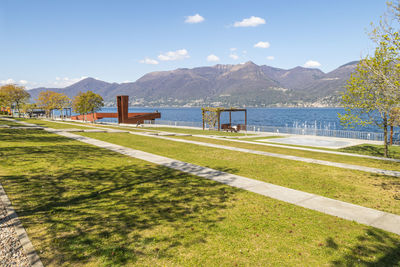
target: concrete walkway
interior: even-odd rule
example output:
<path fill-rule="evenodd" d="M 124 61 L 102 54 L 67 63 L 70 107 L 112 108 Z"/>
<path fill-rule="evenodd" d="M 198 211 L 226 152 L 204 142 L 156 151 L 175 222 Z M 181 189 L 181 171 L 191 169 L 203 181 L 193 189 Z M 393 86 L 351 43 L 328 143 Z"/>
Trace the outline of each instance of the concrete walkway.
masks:
<path fill-rule="evenodd" d="M 129 133 L 131 134 L 162 139 L 170 141 L 191 144 L 222 149 L 233 151 L 253 154 L 290 160 L 298 161 L 302 162 L 322 165 L 327 166 L 359 171 L 374 173 L 382 175 L 392 176 L 396 177 L 400 177 L 400 171 L 394 171 L 362 166 L 344 163 L 335 162 L 323 160 L 301 157 L 282 154 L 261 151 L 243 148 L 221 145 L 189 140 L 181 139 L 174 138 L 147 133 L 135 132 L 130 131 Z M 107 128 L 91 125 L 86 126 L 106 130 Z M 236 140 L 235 141 L 248 143 L 250 142 Z M 74 123 L 63 122 L 70 125 Z M 353 156 L 353 154 L 347 153 L 349 156 Z M 314 152 L 316 150 L 319 152 L 321 151 L 314 148 Z M 383 158 L 377 158 L 380 159 L 385 159 Z M 59 129 L 60 131 L 63 129 Z"/>
<path fill-rule="evenodd" d="M 334 162 L 302 157 L 288 155 L 268 152 L 261 151 L 221 145 L 202 142 L 182 139 L 173 138 L 165 136 L 149 133 L 135 132 L 131 131 L 128 133 L 136 135 L 156 138 L 176 142 L 186 143 L 215 148 L 229 150 L 231 151 L 247 153 L 265 156 L 278 158 L 297 161 L 308 163 L 340 168 L 360 171 L 373 173 L 383 175 L 398 177 L 400 177 L 400 171 L 395 171 L 375 168 L 350 164 Z M 96 128 L 107 130 L 107 128 L 91 125 L 86 126 Z M 234 141 L 244 142 L 248 143 L 249 142 L 236 140 Z M 66 124 L 72 124 L 74 123 L 63 122 Z M 63 129 L 57 129 L 57 131 L 63 131 Z M 354 154 L 346 153 L 352 156 Z"/>
<path fill-rule="evenodd" d="M 342 218 L 378 228 L 400 235 L 400 216 L 332 199 L 300 191 L 287 188 L 237 175 L 231 174 L 165 157 L 121 146 L 91 138 L 78 135 L 68 132 L 57 132 L 57 134 L 66 137 L 102 148 L 108 149 L 115 152 L 163 166 L 174 169 L 219 182 L 231 186 L 242 189 L 292 204 Z"/>
<path fill-rule="evenodd" d="M 364 158 L 387 161 L 398 162 L 400 163 L 400 159 L 387 158 L 374 156 L 351 153 L 342 152 L 317 149 L 301 147 L 297 147 L 277 144 L 265 143 L 252 141 L 240 140 L 231 138 L 227 138 L 223 136 L 196 135 L 191 136 L 197 137 L 213 139 L 218 140 L 225 140 L 233 142 L 243 143 L 257 145 L 282 148 L 288 149 L 305 151 L 322 153 L 339 155 L 355 157 Z M 97 128 L 104 129 L 108 129 L 110 128 L 105 128 L 100 125 L 94 125 L 79 121 L 73 123 L 62 121 L 55 121 L 47 120 L 50 122 L 62 123 L 76 126 L 78 122 L 79 123 L 83 124 L 87 127 Z M 150 131 L 168 134 L 172 134 L 174 133 L 161 131 L 153 130 L 136 128 L 134 129 L 143 132 Z M 110 127 L 121 127 L 118 125 L 110 125 Z M 332 137 L 323 137 L 329 139 Z M 179 135 L 183 136 L 185 135 L 179 134 L 174 135 Z M 338 138 L 332 138 L 336 140 L 340 138 Z M 155 133 L 151 135 L 156 135 Z"/>

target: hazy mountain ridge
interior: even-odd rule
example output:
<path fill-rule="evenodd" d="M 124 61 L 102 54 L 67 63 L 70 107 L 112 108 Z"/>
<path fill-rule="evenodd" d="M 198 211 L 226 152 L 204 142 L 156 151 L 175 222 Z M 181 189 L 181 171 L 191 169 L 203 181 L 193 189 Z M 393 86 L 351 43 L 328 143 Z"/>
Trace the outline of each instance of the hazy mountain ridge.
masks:
<path fill-rule="evenodd" d="M 200 106 L 207 105 L 252 106 L 256 107 L 275 106 L 337 106 L 340 93 L 344 90 L 345 83 L 355 69 L 357 61 L 349 62 L 326 74 L 318 69 L 298 67 L 287 70 L 264 65 L 259 66 L 250 61 L 242 64 L 232 65 L 225 65 L 219 64 L 214 66 L 189 69 L 183 68 L 170 71 L 152 72 L 144 75 L 135 82 L 118 84 L 119 83 L 109 83 L 91 78 L 87 78 L 65 88 L 55 88 L 49 89 L 59 92 L 65 92 L 70 98 L 82 91 L 91 90 L 101 95 L 110 106 L 115 102 L 115 96 L 123 94 L 130 95 L 131 105 L 146 106 Z M 48 88 L 37 88 L 29 91 L 33 99 L 37 98 L 38 94 Z"/>

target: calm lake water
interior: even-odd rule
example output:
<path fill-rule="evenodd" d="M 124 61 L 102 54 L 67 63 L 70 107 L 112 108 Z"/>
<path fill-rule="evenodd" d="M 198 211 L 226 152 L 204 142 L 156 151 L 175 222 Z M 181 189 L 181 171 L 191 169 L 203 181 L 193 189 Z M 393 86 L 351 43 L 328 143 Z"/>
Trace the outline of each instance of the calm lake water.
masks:
<path fill-rule="evenodd" d="M 370 125 L 366 127 L 346 128 L 340 124 L 338 113 L 344 113 L 344 109 L 340 108 L 247 108 L 247 115 L 248 125 L 285 127 L 302 128 L 311 128 L 335 130 L 351 130 L 373 132 L 382 132 L 381 129 L 374 125 Z M 129 112 L 152 112 L 157 111 L 161 112 L 161 120 L 172 121 L 201 122 L 202 118 L 201 112 L 201 108 L 138 108 L 129 108 Z M 244 112 L 232 112 L 232 119 L 233 123 L 244 123 Z M 229 122 L 229 114 L 225 112 L 221 116 L 221 123 Z M 117 108 L 103 108 L 101 112 L 117 112 Z"/>

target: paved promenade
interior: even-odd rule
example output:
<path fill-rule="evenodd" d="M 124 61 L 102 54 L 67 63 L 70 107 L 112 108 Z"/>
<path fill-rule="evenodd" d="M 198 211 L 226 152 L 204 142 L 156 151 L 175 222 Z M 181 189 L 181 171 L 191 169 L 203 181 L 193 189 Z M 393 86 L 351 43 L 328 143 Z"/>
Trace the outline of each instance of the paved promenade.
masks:
<path fill-rule="evenodd" d="M 156 138 L 176 142 L 186 143 L 215 148 L 247 153 L 290 160 L 298 161 L 307 163 L 316 164 L 347 169 L 368 172 L 383 175 L 398 177 L 400 177 L 400 171 L 395 171 L 376 168 L 336 162 L 321 160 L 303 157 L 274 153 L 255 150 L 235 147 L 223 145 L 213 144 L 204 142 L 189 140 L 173 138 L 164 135 L 160 135 L 148 133 L 143 133 L 135 131 L 131 131 L 128 133 L 136 135 Z M 106 128 L 92 125 L 86 125 L 89 127 L 97 128 L 105 130 L 110 129 Z M 366 158 L 383 160 L 386 158 L 372 157 L 366 156 Z M 346 153 L 346 155 L 352 156 L 356 154 Z M 249 142 L 238 140 L 235 141 L 250 143 Z M 77 124 L 62 122 L 68 124 L 76 125 Z M 251 142 L 253 144 L 261 145 L 262 144 Z M 324 151 L 318 150 L 318 152 L 324 153 Z M 340 154 L 339 155 L 344 153 L 336 152 Z M 61 129 L 57 131 L 62 131 Z M 170 135 L 172 134 L 168 133 Z"/>

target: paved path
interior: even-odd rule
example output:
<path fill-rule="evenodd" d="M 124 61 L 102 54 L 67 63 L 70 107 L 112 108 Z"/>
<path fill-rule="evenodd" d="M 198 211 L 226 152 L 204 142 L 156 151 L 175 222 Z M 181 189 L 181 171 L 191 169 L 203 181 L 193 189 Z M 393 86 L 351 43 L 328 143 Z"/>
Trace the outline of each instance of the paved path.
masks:
<path fill-rule="evenodd" d="M 367 158 L 377 160 L 389 161 L 396 162 L 400 163 L 400 159 L 387 158 L 374 156 L 343 152 L 326 150 L 291 146 L 277 144 L 265 143 L 252 141 L 240 140 L 221 136 L 199 135 L 192 135 L 195 137 L 207 138 L 211 139 L 220 140 L 225 140 L 233 142 L 243 143 L 257 145 L 265 146 L 282 148 L 296 150 L 315 152 L 329 154 L 331 154 L 347 156 L 363 158 Z M 105 128 L 98 125 L 90 125 L 86 123 L 78 121 L 74 123 L 71 123 L 63 121 L 55 121 L 47 120 L 50 122 L 63 123 L 77 126 L 77 122 L 85 125 L 85 127 L 89 127 L 105 129 L 109 129 L 110 128 Z M 134 130 L 145 131 L 151 131 L 171 134 L 171 132 L 167 132 L 154 130 L 142 129 L 139 128 Z M 112 127 L 121 127 L 118 125 L 109 125 Z"/>
<path fill-rule="evenodd" d="M 208 143 L 190 140 L 181 139 L 173 138 L 165 136 L 154 135 L 146 133 L 136 132 L 131 131 L 128 133 L 136 135 L 156 138 L 171 141 L 192 144 L 209 147 L 228 150 L 237 152 L 241 152 L 259 155 L 278 158 L 297 161 L 308 163 L 328 166 L 360 171 L 373 173 L 383 175 L 398 177 L 400 177 L 400 171 L 387 170 L 370 167 L 355 165 L 351 164 L 334 162 L 302 157 L 261 151 L 248 149 Z M 107 128 L 96 126 L 91 125 L 90 127 L 103 129 L 107 129 Z M 69 124 L 74 124 L 72 123 L 66 123 Z M 59 130 L 62 131 L 62 129 Z"/>
<path fill-rule="evenodd" d="M 129 148 L 87 137 L 78 135 L 68 132 L 57 132 L 57 134 L 66 137 L 102 148 L 108 149 L 115 152 L 146 161 L 188 173 L 252 192 L 272 198 L 324 213 L 371 226 L 395 233 L 400 235 L 400 216 L 332 199 L 300 191 L 287 188 L 237 175 L 231 174 L 165 157 Z"/>

